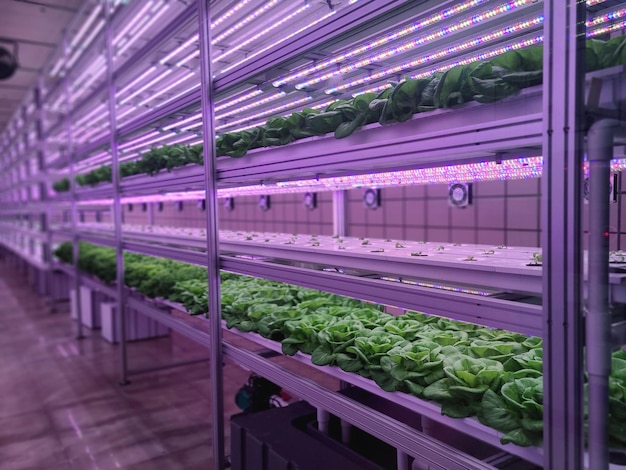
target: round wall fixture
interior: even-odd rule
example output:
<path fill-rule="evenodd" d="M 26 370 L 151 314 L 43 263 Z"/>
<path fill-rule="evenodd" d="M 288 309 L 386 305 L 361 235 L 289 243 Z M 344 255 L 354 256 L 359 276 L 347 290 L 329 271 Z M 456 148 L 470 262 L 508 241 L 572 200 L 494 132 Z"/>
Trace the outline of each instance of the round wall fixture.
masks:
<path fill-rule="evenodd" d="M 464 208 L 471 204 L 471 183 L 454 183 L 449 185 L 448 196 L 448 200 L 450 205 L 454 207 Z"/>
<path fill-rule="evenodd" d="M 183 208 L 183 201 L 176 201 L 175 204 L 176 211 L 181 212 L 182 212 Z"/>
<path fill-rule="evenodd" d="M 158 202 L 157 204 L 157 208 L 158 212 L 162 212 L 164 207 L 164 206 L 163 202 Z"/>
<path fill-rule="evenodd" d="M 224 199 L 224 201 L 223 206 L 226 211 L 230 212 L 234 210 L 234 206 L 235 202 L 233 197 L 228 197 Z"/>
<path fill-rule="evenodd" d="M 132 212 L 134 208 L 133 204 L 131 203 L 130 202 L 127 206 L 127 208 L 128 212 Z"/>
<path fill-rule="evenodd" d="M 142 212 L 147 212 L 148 206 L 148 204 L 146 203 L 142 203 L 141 208 Z"/>
<path fill-rule="evenodd" d="M 14 43 L 14 52 L 12 53 L 5 48 L 0 46 L 0 80 L 8 79 L 13 76 L 18 67 L 17 56 L 17 43 Z"/>
<path fill-rule="evenodd" d="M 373 210 L 377 209 L 381 205 L 380 189 L 369 188 L 364 191 L 363 196 L 363 203 L 365 208 Z"/>
<path fill-rule="evenodd" d="M 200 199 L 202 200 L 198 200 L 197 203 L 198 209 L 201 211 L 205 211 L 206 209 L 206 200 L 204 199 Z"/>
<path fill-rule="evenodd" d="M 303 203 L 305 208 L 309 210 L 313 210 L 316 209 L 317 205 L 317 193 L 313 192 L 306 192 L 303 197 Z"/>
<path fill-rule="evenodd" d="M 262 211 L 268 211 L 270 208 L 270 196 L 268 195 L 260 195 L 258 200 L 258 204 Z"/>

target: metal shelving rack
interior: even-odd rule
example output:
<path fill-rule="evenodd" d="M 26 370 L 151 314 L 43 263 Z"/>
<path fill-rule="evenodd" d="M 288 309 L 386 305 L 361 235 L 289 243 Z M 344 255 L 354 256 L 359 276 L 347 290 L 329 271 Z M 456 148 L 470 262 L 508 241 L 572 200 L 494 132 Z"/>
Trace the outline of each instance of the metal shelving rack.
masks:
<path fill-rule="evenodd" d="M 586 15 L 585 2 L 563 1 L 528 2 L 528 13 L 543 14 L 544 53 L 544 86 L 525 90 L 506 102 L 506 106 L 467 104 L 457 109 L 420 114 L 407 123 L 381 127 L 373 125 L 340 142 L 329 137 L 312 138 L 283 147 L 255 150 L 242 159 L 215 159 L 215 132 L 233 125 L 216 111 L 225 101 L 249 92 L 267 93 L 276 66 L 286 70 L 323 59 L 357 41 L 364 41 L 411 15 L 424 15 L 455 6 L 458 2 L 383 0 L 347 2 L 335 11 L 323 15 L 321 5 L 305 4 L 320 22 L 272 47 L 269 39 L 256 45 L 261 57 L 212 41 L 212 21 L 229 15 L 235 3 L 200 0 L 188 6 L 163 0 L 129 4 L 87 1 L 81 16 L 91 15 L 103 24 L 96 40 L 82 52 L 72 45 L 81 24 L 72 25 L 47 70 L 65 71 L 58 81 L 42 75 L 31 104 L 21 107 L 21 128 L 13 123 L 1 139 L 7 151 L 3 157 L 2 228 L 32 235 L 33 228 L 16 227 L 14 218 L 38 216 L 45 241 L 44 264 L 51 264 L 50 251 L 55 236 L 71 237 L 76 261 L 79 239 L 116 247 L 118 281 L 116 291 L 103 287 L 118 302 L 118 313 L 127 305 L 186 334 L 211 349 L 214 468 L 224 467 L 221 358 L 229 358 L 398 448 L 400 456 L 415 455 L 443 469 L 484 469 L 493 467 L 394 420 L 287 371 L 264 358 L 221 340 L 219 268 L 355 296 L 367 288 L 370 300 L 385 302 L 394 296 L 410 308 L 436 309 L 435 313 L 446 316 L 472 300 L 449 293 L 428 294 L 415 287 L 382 287 L 371 281 L 327 272 L 313 277 L 309 269 L 241 259 L 227 254 L 245 252 L 242 245 L 219 243 L 217 212 L 218 189 L 235 188 L 259 183 L 410 168 L 544 154 L 542 196 L 544 265 L 540 284 L 534 275 L 532 291 L 543 295 L 543 308 L 484 303 L 488 324 L 498 325 L 498 308 L 531 315 L 533 320 L 512 320 L 511 329 L 544 333 L 545 421 L 543 450 L 506 446 L 502 449 L 548 468 L 583 469 L 583 358 L 581 222 L 580 182 L 582 178 L 585 76 L 581 55 Z M 128 296 L 123 286 L 123 250 L 168 257 L 208 266 L 210 335 L 199 331 L 153 306 Z M 205 190 L 208 238 L 186 244 L 133 238 L 123 231 L 121 198 L 187 190 Z M 152 132 L 161 143 L 199 139 L 198 131 L 189 132 L 176 123 L 197 120 L 205 150 L 205 168 L 187 168 L 152 178 L 137 176 L 122 180 L 118 174 L 119 163 L 133 157 L 131 149 L 147 147 Z M 151 61 L 197 42 L 199 47 L 192 73 L 171 65 L 171 78 L 183 80 L 186 72 L 196 74 L 192 89 L 175 83 L 168 98 L 147 109 L 120 105 L 122 89 L 141 95 L 138 87 L 163 64 Z M 113 184 L 80 190 L 73 182 L 70 194 L 53 196 L 46 183 L 69 167 L 70 176 L 110 161 L 113 168 Z M 78 218 L 79 202 L 102 200 L 113 207 L 113 232 L 96 236 L 80 229 Z M 590 469 L 609 468 L 601 430 L 607 417 L 601 403 L 590 427 L 599 438 L 590 440 Z M 608 308 L 606 282 L 597 263 L 589 273 L 589 296 L 598 318 L 606 319 Z M 84 125 L 99 108 L 108 115 L 97 134 L 74 143 L 73 126 Z M 473 421 L 455 421 L 453 425 L 498 447 L 497 434 Z M 140 35 L 145 43 L 119 58 L 116 53 L 130 37 L 131 23 L 144 12 Z M 71 212 L 71 231 L 61 234 L 50 229 L 51 209 Z M 407 396 L 396 396 L 391 399 L 443 422 L 432 406 Z M 304 263 L 312 260 L 306 251 L 275 250 L 264 254 Z M 284 92 L 322 104 L 327 97 L 314 88 L 298 91 L 289 85 Z M 78 75 L 92 81 L 92 90 L 83 90 L 75 103 L 69 85 Z M 603 259 L 605 248 L 592 225 L 591 259 Z M 238 54 L 226 68 L 209 60 L 230 47 Z M 122 312 L 121 382 L 127 382 L 128 371 Z M 378 393 L 375 387 L 345 373 L 333 370 L 342 379 Z M 79 287 L 81 281 L 97 287 L 93 280 L 81 278 L 76 267 L 66 271 Z M 588 335 L 587 340 L 599 341 L 606 333 L 606 321 Z M 102 61 L 101 69 L 89 73 L 89 56 Z M 343 262 L 353 268 L 364 268 L 355 257 L 345 256 Z M 619 83 L 622 69 L 609 72 L 607 80 Z M 230 15 L 240 19 L 254 11 L 250 6 Z M 598 227 L 606 225 L 605 211 L 599 211 Z M 378 271 L 390 270 L 384 259 L 375 265 Z M 29 123 L 35 127 L 36 144 L 30 141 Z M 260 338 L 245 335 L 266 346 L 276 347 Z M 592 178 L 602 179 L 605 174 L 592 169 Z M 287 112 L 304 106 L 300 103 L 279 111 Z M 269 105 L 262 108 L 261 118 L 272 111 Z M 69 112 L 59 113 L 59 104 L 64 102 Z M 606 8 L 619 6 L 619 2 L 607 1 Z M 442 271 L 439 275 L 445 279 L 453 271 Z M 37 173 L 31 172 L 34 154 Z M 540 34 L 540 26 L 528 33 Z"/>

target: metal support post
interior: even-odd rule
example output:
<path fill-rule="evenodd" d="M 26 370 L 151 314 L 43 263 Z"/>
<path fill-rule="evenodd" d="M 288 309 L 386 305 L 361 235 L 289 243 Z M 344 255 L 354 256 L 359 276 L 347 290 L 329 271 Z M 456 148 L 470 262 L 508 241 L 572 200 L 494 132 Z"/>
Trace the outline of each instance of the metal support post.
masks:
<path fill-rule="evenodd" d="M 125 385 L 129 384 L 128 375 L 128 368 L 126 314 L 126 292 L 124 286 L 124 258 L 122 234 L 122 210 L 120 198 L 120 180 L 116 110 L 115 87 L 113 72 L 113 55 L 111 15 L 112 2 L 101 0 L 105 14 L 105 37 L 108 99 L 110 130 L 110 142 L 112 161 L 111 165 L 113 189 L 113 207 L 112 207 L 115 236 L 116 260 L 117 313 L 119 317 L 119 338 L 121 368 L 120 377 L 120 384 Z"/>
<path fill-rule="evenodd" d="M 46 172 L 45 164 L 46 156 L 45 151 L 44 124 L 43 90 L 44 86 L 44 77 L 40 74 L 38 78 L 37 86 L 35 89 L 35 111 L 37 115 L 36 126 L 37 150 L 37 169 L 40 176 Z M 46 202 L 48 195 L 47 178 L 41 178 L 38 184 L 39 200 L 45 207 L 39 215 L 40 231 L 46 234 L 46 238 L 42 245 L 42 255 L 44 264 L 50 266 L 52 259 L 51 251 L 52 243 L 52 234 L 49 227 L 50 215 L 50 207 Z M 45 282 L 44 291 L 47 296 L 51 296 L 51 281 L 52 271 L 48 270 L 45 276 Z M 55 308 L 54 300 L 52 300 L 52 310 Z"/>
<path fill-rule="evenodd" d="M 148 220 L 147 221 L 148 225 L 154 225 L 154 204 L 156 203 L 148 203 L 147 206 L 147 212 L 148 210 L 147 218 Z"/>
<path fill-rule="evenodd" d="M 76 192 L 77 188 L 77 184 L 75 178 L 75 158 L 73 144 L 73 131 L 71 105 L 68 75 L 67 61 L 69 53 L 69 47 L 66 35 L 64 35 L 62 40 L 63 48 L 63 71 L 64 69 L 63 83 L 66 105 L 65 125 L 66 129 L 67 137 L 66 151 L 68 155 L 70 170 L 69 174 L 71 193 L 71 224 L 73 248 L 73 265 L 75 272 L 74 281 L 77 321 L 77 339 L 84 339 L 81 302 L 81 279 L 78 262 L 79 256 L 78 217 L 77 196 Z"/>
<path fill-rule="evenodd" d="M 588 427 L 589 469 L 605 470 L 609 469 L 608 430 L 609 402 L 609 376 L 611 372 L 611 318 L 609 306 L 609 205 L 606 195 L 606 188 L 610 175 L 610 166 L 613 155 L 613 143 L 615 131 L 620 127 L 620 121 L 605 119 L 592 124 L 588 134 L 588 156 L 590 167 L 589 179 L 590 197 L 589 241 L 588 308 L 586 320 L 586 361 L 588 376 Z"/>
<path fill-rule="evenodd" d="M 201 97 L 203 121 L 204 164 L 206 193 L 207 251 L 208 305 L 210 332 L 210 365 L 213 460 L 212 468 L 216 470 L 225 468 L 224 441 L 223 375 L 222 366 L 222 339 L 219 251 L 218 209 L 215 160 L 216 160 L 214 118 L 213 78 L 211 59 L 211 0 L 199 0 L 198 5 L 200 48 L 201 88 Z"/>
<path fill-rule="evenodd" d="M 581 198 L 584 124 L 583 100 L 586 4 L 577 0 L 552 0 L 544 2 L 544 20 L 543 141 L 544 169 L 542 183 L 543 310 L 544 332 L 544 468 L 578 470 L 583 468 L 583 391 L 582 290 Z"/>
<path fill-rule="evenodd" d="M 347 191 L 343 190 L 338 190 L 333 192 L 333 235 L 341 237 L 346 236 L 346 199 Z"/>

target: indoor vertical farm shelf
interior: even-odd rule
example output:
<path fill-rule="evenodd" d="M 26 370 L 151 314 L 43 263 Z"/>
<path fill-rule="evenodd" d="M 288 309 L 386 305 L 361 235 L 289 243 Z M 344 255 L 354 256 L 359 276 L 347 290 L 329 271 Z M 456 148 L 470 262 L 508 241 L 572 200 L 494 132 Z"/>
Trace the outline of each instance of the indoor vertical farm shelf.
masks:
<path fill-rule="evenodd" d="M 626 302 L 623 254 L 609 251 L 609 203 L 603 182 L 624 169 L 626 79 L 625 1 L 473 0 L 462 1 L 356 0 L 311 2 L 296 0 L 98 1 L 86 1 L 32 93 L 3 133 L 0 244 L 31 265 L 45 289 L 52 269 L 61 269 L 74 279 L 77 294 L 83 282 L 116 298 L 123 331 L 127 306 L 211 348 L 214 468 L 225 468 L 222 355 L 304 398 L 320 410 L 366 431 L 397 449 L 397 468 L 473 469 L 500 468 L 502 453 L 548 469 L 606 469 L 626 445 L 623 356 L 612 351 L 626 342 L 615 328 Z M 541 178 L 541 247 L 518 247 L 346 236 L 342 190 Z M 271 233 L 263 230 L 218 230 L 218 199 L 334 191 L 334 236 Z M 376 408 L 320 386 L 221 336 L 226 326 L 259 345 L 318 366 L 326 373 L 422 418 L 419 429 Z M 124 206 L 158 207 L 165 202 L 202 200 L 207 225 L 200 229 L 122 223 Z M 488 445 L 489 456 L 456 447 L 429 427 L 428 422 L 451 427 Z M 143 276 L 159 283 L 163 272 L 188 269 L 174 262 L 206 267 L 193 269 L 175 292 L 173 274 L 163 274 L 162 295 L 137 281 Z M 208 313 L 201 326 L 168 314 L 174 300 L 176 308 Z M 590 225 L 583 235 L 583 178 L 588 178 Z M 406 316 L 392 319 L 371 304 L 399 307 Z M 81 213 L 91 210 L 107 214 L 108 221 L 85 222 Z M 122 333 L 121 380 L 128 379 L 127 351 Z M 242 289 L 260 304 L 255 310 L 234 294 Z M 284 289 L 301 296 L 298 301 L 271 295 Z M 317 288 L 318 307 L 303 300 L 311 291 Z M 366 301 L 337 300 L 331 293 Z M 192 285 L 196 304 L 188 304 Z"/>

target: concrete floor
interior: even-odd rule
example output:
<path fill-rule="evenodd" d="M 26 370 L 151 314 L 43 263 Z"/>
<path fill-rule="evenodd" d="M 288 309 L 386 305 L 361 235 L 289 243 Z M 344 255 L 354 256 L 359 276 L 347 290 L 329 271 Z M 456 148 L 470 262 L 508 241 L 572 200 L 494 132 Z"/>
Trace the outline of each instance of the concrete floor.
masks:
<path fill-rule="evenodd" d="M 129 386 L 119 386 L 119 348 L 102 340 L 96 331 L 85 330 L 87 337 L 76 341 L 75 323 L 70 320 L 67 305 L 61 307 L 58 313 L 50 313 L 45 300 L 39 297 L 4 263 L 0 262 L 0 470 L 35 469 L 211 469 L 211 430 L 208 362 L 180 367 L 134 376 Z M 206 350 L 175 336 L 132 343 L 128 347 L 131 368 L 136 369 L 207 356 Z M 229 364 L 224 368 L 226 416 L 239 412 L 233 402 L 234 393 L 247 379 L 249 373 Z"/>

